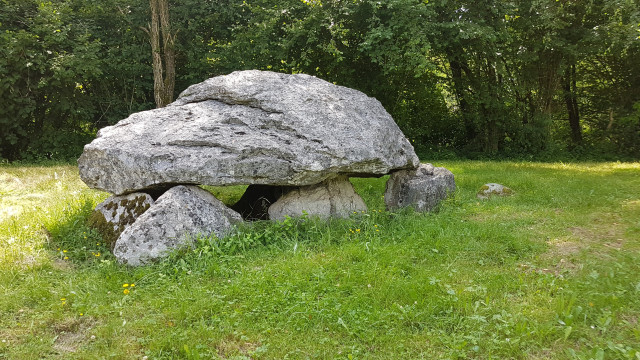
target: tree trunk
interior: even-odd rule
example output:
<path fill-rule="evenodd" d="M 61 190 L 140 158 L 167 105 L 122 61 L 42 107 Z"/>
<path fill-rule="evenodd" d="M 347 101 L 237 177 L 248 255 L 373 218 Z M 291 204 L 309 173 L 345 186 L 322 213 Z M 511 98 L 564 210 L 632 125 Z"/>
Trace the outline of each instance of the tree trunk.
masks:
<path fill-rule="evenodd" d="M 487 135 L 485 147 L 485 151 L 491 154 L 495 154 L 499 151 L 500 132 L 500 125 L 498 119 L 502 117 L 501 110 L 497 108 L 497 103 L 501 103 L 500 94 L 496 89 L 498 89 L 502 87 L 501 81 L 495 70 L 496 65 L 488 59 L 485 60 L 486 88 L 487 92 L 491 95 L 492 102 L 483 102 L 482 106 L 484 118 L 487 128 Z"/>
<path fill-rule="evenodd" d="M 150 0 L 151 18 L 150 29 L 147 31 L 149 35 L 152 51 L 154 82 L 154 99 L 158 108 L 164 107 L 173 101 L 173 96 L 175 84 L 175 34 L 171 33 L 169 17 L 168 0 Z"/>
<path fill-rule="evenodd" d="M 569 124 L 571 131 L 571 138 L 573 146 L 582 143 L 582 137 L 579 113 L 577 99 L 576 73 L 575 64 L 573 64 L 566 67 L 563 79 L 564 100 L 567 108 Z"/>
<path fill-rule="evenodd" d="M 609 111 L 609 121 L 607 127 L 606 126 L 606 131 L 611 131 L 612 127 L 613 127 L 614 119 L 613 114 L 614 116 L 614 112 L 613 108 L 610 108 Z"/>
<path fill-rule="evenodd" d="M 475 126 L 472 119 L 470 106 L 466 98 L 465 90 L 464 90 L 462 70 L 463 66 L 460 61 L 451 56 L 450 57 L 449 63 L 452 74 L 452 80 L 456 98 L 460 107 L 460 111 L 462 115 L 463 121 L 465 128 L 465 133 L 466 137 L 469 142 L 473 141 L 477 136 Z"/>

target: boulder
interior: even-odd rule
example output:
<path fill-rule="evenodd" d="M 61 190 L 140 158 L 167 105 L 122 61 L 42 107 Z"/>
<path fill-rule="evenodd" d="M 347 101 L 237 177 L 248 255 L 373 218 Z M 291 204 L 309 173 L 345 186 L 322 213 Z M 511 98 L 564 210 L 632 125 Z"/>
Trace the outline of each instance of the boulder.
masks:
<path fill-rule="evenodd" d="M 514 194 L 513 190 L 507 187 L 500 184 L 494 183 L 490 183 L 483 185 L 480 189 L 477 194 L 477 198 L 482 199 L 487 199 L 493 196 L 509 196 Z"/>
<path fill-rule="evenodd" d="M 116 196 L 111 196 L 97 206 L 89 218 L 88 222 L 89 226 L 97 230 L 106 244 L 112 249 L 116 241 L 122 232 L 130 225 L 134 223 L 136 219 L 153 205 L 154 201 L 150 195 L 145 193 L 133 193 L 128 195 Z"/>
<path fill-rule="evenodd" d="M 335 85 L 315 77 L 301 74 L 292 75 L 252 70 L 212 78 L 187 88 L 175 102 L 164 108 L 136 113 L 114 125 L 100 130 L 96 139 L 86 146 L 78 162 L 81 178 L 89 187 L 117 194 L 166 188 L 177 184 L 220 185 L 256 184 L 278 186 L 303 186 L 316 184 L 340 174 L 351 176 L 381 176 L 395 170 L 417 168 L 419 162 L 412 146 L 379 101 L 355 90 Z"/>
<path fill-rule="evenodd" d="M 195 186 L 175 186 L 158 198 L 155 203 L 132 224 L 122 232 L 115 245 L 113 253 L 120 262 L 134 266 L 141 265 L 163 256 L 169 251 L 185 246 L 191 245 L 198 235 L 208 236 L 212 233 L 219 237 L 223 237 L 229 232 L 232 225 L 242 221 L 240 214 L 228 208 L 207 191 Z"/>
<path fill-rule="evenodd" d="M 296 217 L 301 216 L 306 213 L 310 216 L 317 216 L 321 218 L 337 217 L 346 218 L 354 212 L 366 211 L 367 207 L 362 199 L 355 191 L 351 183 L 346 176 L 341 176 L 315 185 L 301 187 L 291 190 L 285 194 L 269 207 L 268 212 L 270 220 L 280 220 L 285 218 L 285 216 Z"/>
<path fill-rule="evenodd" d="M 448 169 L 441 167 L 435 167 L 431 164 L 421 164 L 418 169 L 412 170 L 403 170 L 395 172 L 391 175 L 386 185 L 385 198 L 385 203 L 388 210 L 393 210 L 410 206 L 419 212 L 427 212 L 432 210 L 451 193 L 456 189 L 454 176 Z"/>

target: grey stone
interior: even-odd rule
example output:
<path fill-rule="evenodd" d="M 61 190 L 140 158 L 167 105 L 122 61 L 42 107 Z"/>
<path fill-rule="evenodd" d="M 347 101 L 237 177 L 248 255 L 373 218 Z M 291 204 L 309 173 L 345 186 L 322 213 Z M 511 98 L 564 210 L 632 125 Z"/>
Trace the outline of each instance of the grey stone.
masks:
<path fill-rule="evenodd" d="M 112 248 L 120 234 L 140 216 L 154 204 L 154 201 L 150 195 L 145 193 L 133 193 L 128 195 L 116 196 L 111 196 L 97 206 L 89 218 L 89 226 L 97 230 L 107 245 Z"/>
<path fill-rule="evenodd" d="M 432 210 L 443 200 L 456 190 L 454 175 L 448 169 L 440 167 L 435 167 L 431 164 L 421 164 L 419 168 L 414 170 L 403 170 L 395 172 L 391 175 L 386 185 L 385 198 L 385 203 L 388 210 L 393 210 L 406 207 L 411 206 L 418 212 L 427 212 Z"/>
<path fill-rule="evenodd" d="M 170 251 L 181 247 L 191 245 L 198 235 L 208 236 L 212 233 L 219 237 L 223 237 L 228 234 L 233 224 L 241 222 L 242 218 L 238 213 L 230 209 L 208 192 L 196 186 L 177 186 L 170 189 L 156 200 L 154 205 L 143 214 L 131 225 L 124 230 L 117 241 L 113 252 L 119 262 L 134 266 L 141 265 L 164 256 Z"/>
<path fill-rule="evenodd" d="M 394 170 L 415 168 L 420 164 L 412 146 L 379 101 L 355 90 L 335 85 L 315 77 L 301 74 L 293 75 L 250 70 L 212 78 L 186 89 L 175 102 L 164 108 L 136 113 L 114 125 L 100 130 L 96 139 L 86 146 L 78 162 L 81 178 L 90 187 L 118 194 L 179 184 L 225 185 L 256 184 L 282 186 L 299 186 L 312 185 L 340 174 L 351 176 L 381 176 Z"/>
<path fill-rule="evenodd" d="M 341 176 L 315 185 L 300 187 L 286 193 L 270 206 L 268 210 L 269 218 L 273 220 L 280 220 L 285 218 L 285 216 L 296 217 L 301 216 L 305 213 L 311 216 L 317 216 L 321 218 L 338 217 L 346 218 L 354 212 L 366 211 L 367 207 L 362 199 L 355 191 L 347 176 Z"/>
<path fill-rule="evenodd" d="M 482 199 L 487 199 L 493 196 L 509 196 L 514 194 L 513 190 L 507 187 L 500 184 L 494 183 L 490 183 L 483 185 L 480 189 L 477 194 L 477 198 Z"/>

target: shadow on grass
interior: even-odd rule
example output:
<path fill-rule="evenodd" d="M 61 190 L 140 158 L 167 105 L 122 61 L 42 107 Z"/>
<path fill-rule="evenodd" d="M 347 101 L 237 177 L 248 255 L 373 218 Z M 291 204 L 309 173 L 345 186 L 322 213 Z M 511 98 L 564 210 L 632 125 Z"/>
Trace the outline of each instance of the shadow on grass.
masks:
<path fill-rule="evenodd" d="M 65 206 L 57 221 L 46 226 L 50 236 L 49 247 L 51 251 L 56 252 L 58 257 L 63 261 L 82 262 L 93 262 L 104 259 L 108 259 L 113 257 L 110 251 L 100 235 L 96 230 L 90 228 L 87 221 L 95 206 L 93 201 L 85 198 L 80 200 L 75 206 Z"/>

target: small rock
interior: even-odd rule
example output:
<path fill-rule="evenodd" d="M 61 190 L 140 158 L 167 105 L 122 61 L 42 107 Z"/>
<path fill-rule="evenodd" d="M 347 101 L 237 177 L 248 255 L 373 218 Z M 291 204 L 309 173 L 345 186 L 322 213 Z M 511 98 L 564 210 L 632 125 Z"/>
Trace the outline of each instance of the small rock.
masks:
<path fill-rule="evenodd" d="M 150 195 L 138 192 L 126 195 L 116 196 L 111 196 L 97 206 L 89 218 L 88 222 L 89 226 L 97 230 L 101 235 L 105 243 L 112 249 L 116 241 L 122 232 L 129 226 L 134 223 L 136 219 L 153 205 L 154 201 Z"/>
<path fill-rule="evenodd" d="M 280 198 L 272 205 L 268 209 L 269 218 L 272 220 L 280 220 L 285 218 L 285 216 L 296 217 L 301 216 L 305 213 L 311 216 L 317 216 L 324 219 L 331 217 L 337 217 L 346 218 L 354 212 L 366 211 L 367 207 L 362 199 L 355 191 L 347 176 L 341 176 L 315 185 L 301 187 L 291 190 Z"/>
<path fill-rule="evenodd" d="M 477 194 L 477 198 L 482 199 L 487 199 L 492 196 L 509 196 L 514 194 L 513 190 L 500 184 L 494 183 L 490 183 L 483 185 L 480 189 Z"/>
<path fill-rule="evenodd" d="M 391 175 L 386 185 L 385 198 L 386 209 L 391 210 L 412 206 L 417 212 L 427 212 L 432 210 L 451 193 L 456 190 L 454 176 L 448 169 L 441 167 L 435 167 L 431 164 L 421 164 L 419 168 L 414 170 L 403 170 L 395 172 Z"/>
<path fill-rule="evenodd" d="M 219 237 L 227 235 L 232 225 L 242 221 L 241 215 L 230 209 L 208 192 L 196 186 L 184 186 L 180 185 L 172 188 L 158 198 L 154 205 L 137 219 L 133 224 L 125 229 L 117 240 L 113 253 L 120 262 L 135 266 L 144 264 L 163 256 L 168 252 L 179 247 L 191 245 L 197 235 L 208 235 L 212 233 Z"/>

